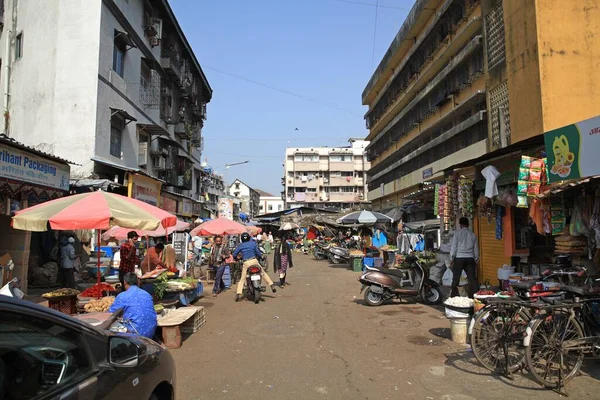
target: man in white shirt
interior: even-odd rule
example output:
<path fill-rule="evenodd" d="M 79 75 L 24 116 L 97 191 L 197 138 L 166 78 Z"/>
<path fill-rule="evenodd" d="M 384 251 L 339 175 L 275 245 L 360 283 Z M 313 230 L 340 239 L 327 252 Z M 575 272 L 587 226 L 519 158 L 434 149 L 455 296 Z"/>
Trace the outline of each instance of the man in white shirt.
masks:
<path fill-rule="evenodd" d="M 480 255 L 476 236 L 469 228 L 469 222 L 467 218 L 463 217 L 459 220 L 460 229 L 454 232 L 452 239 L 450 254 L 452 260 L 451 267 L 453 274 L 452 290 L 451 297 L 458 296 L 458 287 L 463 270 L 465 271 L 469 283 L 468 287 L 469 297 L 472 297 L 478 290 L 478 284 L 476 274 L 476 268 Z"/>

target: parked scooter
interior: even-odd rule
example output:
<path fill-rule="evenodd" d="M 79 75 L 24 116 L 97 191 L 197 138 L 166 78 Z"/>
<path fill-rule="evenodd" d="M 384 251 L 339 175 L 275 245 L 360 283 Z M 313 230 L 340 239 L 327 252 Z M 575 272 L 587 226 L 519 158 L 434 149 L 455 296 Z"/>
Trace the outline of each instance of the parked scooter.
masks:
<path fill-rule="evenodd" d="M 411 264 L 409 268 L 400 270 L 396 269 L 376 268 L 367 267 L 365 271 L 358 280 L 362 284 L 361 293 L 364 291 L 364 299 L 368 306 L 380 306 L 386 300 L 404 297 L 415 297 L 420 296 L 425 304 L 432 305 L 441 304 L 443 296 L 439 284 L 430 279 L 427 272 L 418 261 L 417 257 L 413 255 L 409 255 L 405 260 Z"/>
<path fill-rule="evenodd" d="M 264 246 L 261 241 L 261 243 L 258 246 L 262 256 L 259 260 L 259 262 L 262 268 L 266 271 L 268 270 L 268 266 L 269 266 L 268 262 L 268 258 Z"/>
<path fill-rule="evenodd" d="M 327 258 L 328 258 L 328 253 L 331 246 L 329 243 L 321 242 L 315 242 L 315 245 L 313 251 L 313 255 L 316 260 L 323 260 Z"/>
<path fill-rule="evenodd" d="M 246 294 L 249 299 L 254 301 L 257 305 L 260 301 L 262 292 L 266 291 L 266 287 L 262 286 L 262 282 L 261 269 L 257 264 L 252 266 L 248 267 L 247 273 L 246 284 Z"/>

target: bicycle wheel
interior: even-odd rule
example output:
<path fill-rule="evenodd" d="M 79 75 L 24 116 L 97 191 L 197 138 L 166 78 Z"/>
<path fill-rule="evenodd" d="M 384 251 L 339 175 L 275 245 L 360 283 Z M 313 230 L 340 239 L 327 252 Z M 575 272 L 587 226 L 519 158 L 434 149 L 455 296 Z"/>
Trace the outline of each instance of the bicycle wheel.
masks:
<path fill-rule="evenodd" d="M 525 365 L 525 356 L 520 349 L 524 332 L 530 319 L 529 314 L 520 307 L 511 305 L 495 304 L 483 309 L 476 317 L 471 338 L 471 344 L 472 350 L 477 360 L 484 368 L 496 373 L 514 373 Z"/>
<path fill-rule="evenodd" d="M 584 354 L 580 346 L 569 347 L 569 343 L 584 338 L 583 330 L 577 320 L 567 312 L 556 312 L 551 314 L 537 317 L 531 326 L 531 333 L 530 342 L 525 351 L 527 366 L 534 379 L 543 386 L 547 388 L 557 388 L 560 384 L 564 385 L 576 374 L 582 365 Z"/>

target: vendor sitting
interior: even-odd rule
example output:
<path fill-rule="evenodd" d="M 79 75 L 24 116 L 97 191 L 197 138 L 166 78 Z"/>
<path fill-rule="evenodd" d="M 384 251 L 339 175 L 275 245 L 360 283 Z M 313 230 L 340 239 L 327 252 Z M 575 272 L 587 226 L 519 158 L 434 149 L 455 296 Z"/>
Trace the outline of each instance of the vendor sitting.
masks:
<path fill-rule="evenodd" d="M 111 313 L 123 308 L 124 310 L 122 317 L 123 321 L 123 325 L 127 328 L 128 332 L 149 338 L 153 338 L 157 325 L 157 317 L 154 308 L 153 300 L 151 295 L 137 286 L 138 282 L 138 276 L 134 273 L 130 272 L 124 275 L 124 282 L 126 291 L 119 294 L 109 309 Z"/>
<path fill-rule="evenodd" d="M 167 268 L 162 260 L 162 254 L 164 250 L 164 244 L 158 243 L 153 247 L 149 248 L 144 259 L 141 264 L 142 274 L 152 271 L 158 267 L 166 269 Z"/>

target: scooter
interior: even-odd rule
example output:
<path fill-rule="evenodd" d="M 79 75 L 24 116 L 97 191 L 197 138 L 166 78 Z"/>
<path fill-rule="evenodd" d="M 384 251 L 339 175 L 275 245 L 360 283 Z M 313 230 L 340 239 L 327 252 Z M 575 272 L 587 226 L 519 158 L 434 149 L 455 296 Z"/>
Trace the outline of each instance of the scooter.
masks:
<path fill-rule="evenodd" d="M 261 266 L 265 271 L 268 270 L 268 258 L 263 244 L 261 244 L 258 246 L 262 256 L 259 260 L 259 262 Z"/>
<path fill-rule="evenodd" d="M 364 291 L 364 299 L 368 306 L 380 306 L 386 300 L 404 297 L 415 297 L 420 296 L 425 304 L 432 305 L 441 304 L 443 297 L 439 284 L 430 279 L 427 272 L 418 261 L 417 257 L 413 255 L 409 255 L 405 260 L 411 264 L 409 268 L 400 270 L 396 269 L 377 268 L 367 267 L 365 271 L 358 280 L 362 284 L 361 293 Z"/>
<path fill-rule="evenodd" d="M 313 255 L 316 260 L 323 260 L 327 258 L 328 258 L 328 252 L 331 246 L 330 244 L 326 243 L 316 243 L 315 241 L 315 245 L 313 251 Z"/>
<path fill-rule="evenodd" d="M 262 293 L 266 291 L 266 287 L 262 286 L 261 267 L 257 265 L 253 265 L 248 268 L 247 272 L 246 285 L 246 294 L 249 299 L 254 301 L 255 305 L 260 302 Z"/>

